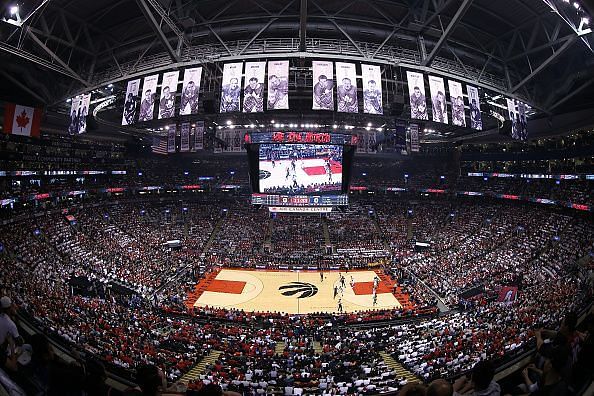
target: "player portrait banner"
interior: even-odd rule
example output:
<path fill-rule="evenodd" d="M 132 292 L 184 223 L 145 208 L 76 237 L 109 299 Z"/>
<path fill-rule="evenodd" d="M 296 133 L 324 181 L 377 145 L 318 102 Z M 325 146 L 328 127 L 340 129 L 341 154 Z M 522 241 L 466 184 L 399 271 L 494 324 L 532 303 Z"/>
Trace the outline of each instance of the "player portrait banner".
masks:
<path fill-rule="evenodd" d="M 467 85 L 467 93 L 469 101 L 470 113 L 470 128 L 477 130 L 482 130 L 482 118 L 480 108 L 480 102 L 478 90 L 477 88 L 473 86 Z"/>
<path fill-rule="evenodd" d="M 381 73 L 381 66 L 361 64 L 363 87 L 363 93 L 364 113 L 371 114 L 383 114 L 382 96 Z"/>
<path fill-rule="evenodd" d="M 223 140 L 223 132 L 219 130 L 217 130 L 216 133 L 217 140 L 215 140 L 214 145 L 213 152 L 216 153 L 222 153 L 222 147 L 220 141 Z"/>
<path fill-rule="evenodd" d="M 188 68 L 184 70 L 184 75 L 179 115 L 185 115 L 198 114 L 199 108 L 199 94 L 201 83 L 202 67 L 195 68 Z"/>
<path fill-rule="evenodd" d="M 239 112 L 241 103 L 240 102 L 241 90 L 240 86 L 243 69 L 243 63 L 229 63 L 224 65 L 223 72 L 222 86 L 220 104 L 220 113 L 235 112 Z"/>
<path fill-rule="evenodd" d="M 122 120 L 122 126 L 134 124 L 136 122 L 137 108 L 138 95 L 140 86 L 140 79 L 128 81 L 126 92 Z"/>
<path fill-rule="evenodd" d="M 154 108 L 156 96 L 156 92 L 158 81 L 158 75 L 152 75 L 144 78 L 143 83 L 141 100 L 140 105 L 139 116 L 138 120 L 141 122 L 147 121 L 151 121 L 153 118 Z"/>
<path fill-rule="evenodd" d="M 87 94 L 82 94 L 75 97 L 71 99 L 70 121 L 68 131 L 71 134 L 78 134 L 82 133 L 86 131 L 86 116 L 88 115 L 88 111 L 90 103 L 91 93 Z"/>
<path fill-rule="evenodd" d="M 409 94 L 411 117 L 412 119 L 428 120 L 428 115 L 424 79 L 423 74 L 417 72 L 407 71 L 407 81 Z"/>
<path fill-rule="evenodd" d="M 517 126 L 519 138 L 521 140 L 526 140 L 527 138 L 527 121 L 526 108 L 526 104 L 522 102 L 518 102 L 518 111 L 519 119 L 518 128 Z"/>
<path fill-rule="evenodd" d="M 419 128 L 418 124 L 410 124 L 410 146 L 411 152 L 419 152 Z"/>
<path fill-rule="evenodd" d="M 177 88 L 179 75 L 179 71 L 174 71 L 172 72 L 168 72 L 163 74 L 163 79 L 161 89 L 161 95 L 159 104 L 159 108 L 158 119 L 163 119 L 170 118 L 174 117 L 175 109 L 175 99 Z"/>
<path fill-rule="evenodd" d="M 265 70 L 266 64 L 265 62 L 246 62 L 244 75 L 243 102 L 243 112 L 248 113 L 263 112 Z"/>
<path fill-rule="evenodd" d="M 461 83 L 456 81 L 448 80 L 448 84 L 451 106 L 452 124 L 457 126 L 466 127 L 465 111 L 464 104 L 462 87 Z"/>
<path fill-rule="evenodd" d="M 507 98 L 506 98 L 507 108 L 508 110 L 508 114 L 506 118 L 511 121 L 512 127 L 511 132 L 511 136 L 514 140 L 519 138 L 517 129 L 517 125 L 519 121 L 519 118 L 517 113 L 515 101 L 513 99 Z"/>
<path fill-rule="evenodd" d="M 355 64 L 349 63 L 337 62 L 336 65 L 337 97 L 337 104 L 338 112 L 351 113 L 358 113 L 357 81 Z"/>
<path fill-rule="evenodd" d="M 243 133 L 241 131 L 235 130 L 233 134 L 232 147 L 232 151 L 237 152 L 241 152 L 242 150 Z"/>
<path fill-rule="evenodd" d="M 169 125 L 168 133 L 168 137 L 167 152 L 170 153 L 175 153 L 176 151 L 176 147 L 175 143 L 176 137 L 176 125 L 174 124 L 170 124 L 172 125 Z"/>
<path fill-rule="evenodd" d="M 333 75 L 333 62 L 327 61 L 312 61 L 313 77 L 313 101 L 312 110 L 334 110 L 334 97 L 333 90 L 334 86 Z"/>
<path fill-rule="evenodd" d="M 204 148 L 204 122 L 202 121 L 198 121 L 194 124 L 196 125 L 194 129 L 195 131 L 195 135 L 194 150 L 203 150 Z"/>
<path fill-rule="evenodd" d="M 284 110 L 289 109 L 288 96 L 289 61 L 268 61 L 268 85 L 267 108 L 269 110 Z"/>
<path fill-rule="evenodd" d="M 181 126 L 181 137 L 180 152 L 188 152 L 190 149 L 189 137 L 190 133 L 190 123 L 182 123 Z"/>
<path fill-rule="evenodd" d="M 448 123 L 448 116 L 446 103 L 445 90 L 445 86 L 443 78 L 429 75 L 429 84 L 432 103 L 432 120 L 435 122 Z"/>
<path fill-rule="evenodd" d="M 368 153 L 376 153 L 377 151 L 377 142 L 376 133 L 375 131 L 372 131 L 368 132 Z"/>

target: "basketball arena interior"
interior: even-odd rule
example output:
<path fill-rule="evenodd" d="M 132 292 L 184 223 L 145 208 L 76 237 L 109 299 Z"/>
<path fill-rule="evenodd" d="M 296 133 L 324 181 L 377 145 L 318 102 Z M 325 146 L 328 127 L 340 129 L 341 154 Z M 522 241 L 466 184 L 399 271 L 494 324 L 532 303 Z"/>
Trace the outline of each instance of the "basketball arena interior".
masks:
<path fill-rule="evenodd" d="M 1 0 L 0 5 L 0 396 L 262 395 L 555 396 L 594 394 L 594 32 L 594 0 Z"/>

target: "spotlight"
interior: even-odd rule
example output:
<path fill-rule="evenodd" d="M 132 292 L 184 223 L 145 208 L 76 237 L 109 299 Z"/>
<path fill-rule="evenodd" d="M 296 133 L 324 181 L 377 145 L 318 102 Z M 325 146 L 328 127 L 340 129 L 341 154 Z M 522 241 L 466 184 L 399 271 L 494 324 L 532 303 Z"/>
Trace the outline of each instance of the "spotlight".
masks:
<path fill-rule="evenodd" d="M 226 123 L 227 125 L 231 125 L 232 123 L 232 121 L 231 120 L 227 120 Z"/>
<path fill-rule="evenodd" d="M 19 12 L 19 8 L 18 5 L 15 5 L 10 7 L 10 13 L 11 15 L 15 15 Z"/>
<path fill-rule="evenodd" d="M 365 129 L 368 131 L 371 129 L 368 125 Z"/>
<path fill-rule="evenodd" d="M 277 123 L 275 124 L 274 125 L 275 128 L 279 128 L 280 126 L 281 125 Z"/>
<path fill-rule="evenodd" d="M 169 126 L 165 126 L 165 130 L 169 130 Z"/>
<path fill-rule="evenodd" d="M 337 129 L 338 126 L 335 124 L 333 125 L 333 129 Z"/>
<path fill-rule="evenodd" d="M 372 123 L 370 122 L 366 125 L 369 127 L 373 126 L 372 125 Z"/>
<path fill-rule="evenodd" d="M 301 124 L 300 127 L 303 128 L 304 128 L 304 124 Z"/>
<path fill-rule="evenodd" d="M 273 120 L 271 120 L 271 124 L 274 124 L 276 122 Z"/>
<path fill-rule="evenodd" d="M 252 129 L 256 126 L 254 124 L 250 124 L 250 128 Z"/>
<path fill-rule="evenodd" d="M 109 83 L 107 87 L 109 88 L 112 88 L 113 86 L 113 84 L 111 83 L 110 84 Z"/>
<path fill-rule="evenodd" d="M 579 3 L 575 2 L 573 4 L 574 8 L 579 9 L 580 7 Z"/>
<path fill-rule="evenodd" d="M 589 18 L 585 17 L 584 16 L 581 20 L 582 24 L 587 25 L 589 24 Z"/>

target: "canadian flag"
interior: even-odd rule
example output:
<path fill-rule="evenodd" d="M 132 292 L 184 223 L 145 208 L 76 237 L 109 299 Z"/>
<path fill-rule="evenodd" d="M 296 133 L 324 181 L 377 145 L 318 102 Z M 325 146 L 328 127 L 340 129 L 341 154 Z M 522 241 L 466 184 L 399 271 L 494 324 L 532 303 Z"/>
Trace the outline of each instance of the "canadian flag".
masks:
<path fill-rule="evenodd" d="M 38 137 L 40 136 L 40 126 L 42 114 L 42 110 L 39 108 L 28 107 L 12 103 L 8 103 L 5 105 L 4 118 L 4 133 L 9 134 Z"/>

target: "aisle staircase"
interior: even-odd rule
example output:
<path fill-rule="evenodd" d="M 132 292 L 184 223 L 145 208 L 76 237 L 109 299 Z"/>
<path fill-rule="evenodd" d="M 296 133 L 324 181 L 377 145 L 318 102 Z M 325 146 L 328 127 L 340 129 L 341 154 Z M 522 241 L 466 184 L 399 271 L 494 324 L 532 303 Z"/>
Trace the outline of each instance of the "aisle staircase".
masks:
<path fill-rule="evenodd" d="M 224 223 L 225 217 L 221 216 L 213 228 L 213 229 L 202 251 L 202 253 L 207 253 L 210 248 L 217 235 L 221 228 L 223 221 Z"/>
<path fill-rule="evenodd" d="M 281 355 L 284 353 L 285 345 L 286 345 L 285 342 L 281 341 L 280 341 L 276 343 L 275 348 L 275 354 L 280 355 Z"/>
<path fill-rule="evenodd" d="M 323 353 L 323 348 L 321 342 L 317 341 L 314 341 L 313 344 L 314 353 L 321 354 Z"/>
<path fill-rule="evenodd" d="M 186 383 L 194 381 L 199 378 L 200 375 L 203 374 L 206 368 L 209 364 L 213 364 L 220 356 L 224 352 L 212 350 L 209 354 L 203 357 L 192 369 L 182 376 L 178 382 Z"/>
<path fill-rule="evenodd" d="M 421 380 L 415 376 L 415 375 L 405 368 L 389 354 L 384 351 L 380 351 L 379 353 L 387 367 L 391 370 L 396 372 L 397 378 L 404 378 L 409 382 L 407 383 L 421 382 Z"/>

